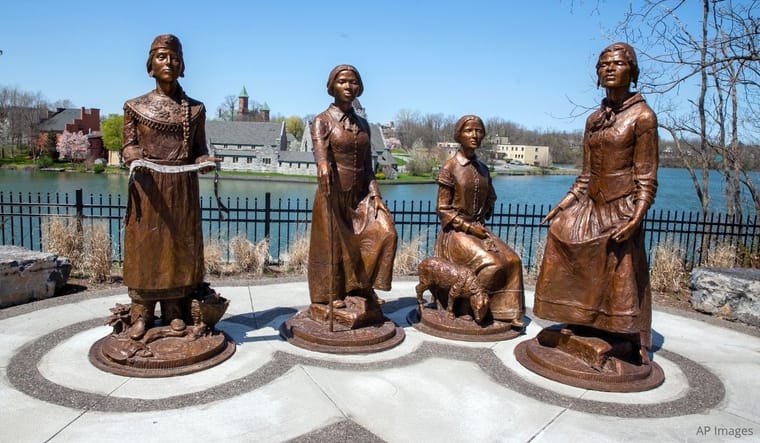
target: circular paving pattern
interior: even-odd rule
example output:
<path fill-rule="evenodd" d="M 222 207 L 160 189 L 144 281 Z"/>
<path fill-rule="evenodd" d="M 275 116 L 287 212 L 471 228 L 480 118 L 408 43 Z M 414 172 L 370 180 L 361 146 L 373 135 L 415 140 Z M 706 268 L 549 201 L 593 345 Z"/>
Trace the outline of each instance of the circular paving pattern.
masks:
<path fill-rule="evenodd" d="M 341 371 L 373 371 L 411 366 L 429 359 L 446 359 L 474 363 L 495 382 L 515 392 L 549 404 L 587 413 L 631 418 L 683 416 L 703 412 L 717 406 L 724 399 L 725 389 L 719 378 L 699 364 L 681 355 L 662 349 L 656 352 L 655 358 L 661 358 L 670 363 L 663 368 L 675 366 L 688 382 L 688 386 L 672 398 L 654 403 L 632 404 L 625 402 L 592 400 L 565 395 L 546 387 L 542 380 L 533 381 L 511 368 L 490 348 L 466 346 L 438 341 L 425 341 L 402 356 L 368 363 L 344 362 L 329 360 L 278 350 L 274 351 L 268 361 L 241 377 L 221 381 L 216 386 L 200 391 L 162 398 L 149 399 L 116 397 L 87 391 L 83 388 L 63 386 L 48 379 L 38 369 L 41 361 L 58 345 L 76 335 L 101 326 L 103 320 L 98 318 L 63 327 L 25 344 L 12 357 L 7 368 L 8 380 L 15 388 L 31 397 L 70 408 L 109 412 L 129 412 L 166 410 L 204 404 L 230 398 L 262 387 L 282 376 L 298 365 L 310 366 Z M 276 308 L 261 314 L 229 317 L 217 325 L 219 329 L 242 325 L 252 330 L 294 311 L 287 308 Z M 415 308 L 415 303 L 410 298 L 409 303 L 394 303 L 397 312 L 405 318 L 406 310 Z"/>

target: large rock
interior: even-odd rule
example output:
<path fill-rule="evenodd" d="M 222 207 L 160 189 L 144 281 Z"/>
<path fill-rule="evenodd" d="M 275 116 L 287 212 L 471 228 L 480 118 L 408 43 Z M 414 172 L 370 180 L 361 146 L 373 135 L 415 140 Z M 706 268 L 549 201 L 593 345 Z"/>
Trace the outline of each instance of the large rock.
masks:
<path fill-rule="evenodd" d="M 54 254 L 33 251 L 15 246 L 0 245 L 0 308 L 52 297 L 67 282 L 72 266 L 67 258 L 59 257 Z"/>
<path fill-rule="evenodd" d="M 731 320 L 736 320 L 756 326 L 760 326 L 760 269 L 744 268 L 695 268 L 691 273 L 689 280 L 689 287 L 691 291 L 690 300 L 692 307 L 697 310 L 719 316 Z"/>

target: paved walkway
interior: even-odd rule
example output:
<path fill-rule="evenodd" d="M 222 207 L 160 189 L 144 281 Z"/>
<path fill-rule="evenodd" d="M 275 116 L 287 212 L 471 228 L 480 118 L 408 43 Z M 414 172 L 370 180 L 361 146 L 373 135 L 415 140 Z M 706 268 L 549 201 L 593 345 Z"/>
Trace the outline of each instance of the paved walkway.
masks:
<path fill-rule="evenodd" d="M 407 324 L 406 316 L 415 306 L 413 280 L 396 281 L 392 292 L 384 293 L 386 315 L 405 328 L 406 340 L 394 349 L 375 354 L 342 356 L 322 354 L 297 348 L 279 338 L 277 327 L 309 302 L 305 281 L 243 286 L 214 285 L 231 303 L 227 315 L 218 326 L 237 341 L 237 352 L 230 360 L 201 373 L 162 379 L 136 379 L 109 374 L 94 368 L 86 358 L 90 345 L 111 331 L 102 323 L 112 305 L 128 302 L 125 289 L 85 293 L 0 310 L 0 442 L 73 442 L 90 441 L 171 442 L 328 441 L 455 442 L 646 441 L 760 441 L 760 337 L 720 326 L 716 322 L 662 311 L 654 312 L 655 360 L 665 370 L 666 383 L 650 392 L 627 394 L 603 393 L 564 386 L 529 372 L 516 362 L 512 352 L 517 343 L 536 334 L 545 323 L 533 318 L 524 337 L 496 343 L 463 343 L 427 336 Z"/>

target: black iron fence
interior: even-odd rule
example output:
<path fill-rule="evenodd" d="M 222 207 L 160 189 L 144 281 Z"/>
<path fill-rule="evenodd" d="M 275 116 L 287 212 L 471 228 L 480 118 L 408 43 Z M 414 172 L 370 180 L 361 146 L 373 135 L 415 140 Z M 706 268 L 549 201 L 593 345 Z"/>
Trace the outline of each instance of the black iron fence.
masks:
<path fill-rule="evenodd" d="M 114 261 L 122 261 L 122 224 L 127 202 L 119 195 L 90 194 L 86 199 L 79 189 L 73 194 L 27 193 L 0 191 L 0 244 L 21 246 L 34 250 L 43 250 L 43 233 L 46 222 L 57 217 L 71 219 L 83 224 L 106 223 L 112 240 Z M 230 212 L 220 213 L 216 201 L 210 197 L 201 199 L 204 238 L 225 246 L 233 237 L 242 236 L 255 243 L 265 238 L 270 239 L 270 263 L 279 263 L 293 241 L 306 235 L 311 222 L 311 207 L 308 199 L 280 199 L 273 201 L 267 192 L 263 198 L 228 198 L 222 201 Z M 760 227 L 756 216 L 730 217 L 724 214 L 712 214 L 707 217 L 691 212 L 649 211 L 644 223 L 645 236 L 650 257 L 655 245 L 669 242 L 678 249 L 688 266 L 697 266 L 702 264 L 709 249 L 720 243 L 732 244 L 743 257 L 755 257 L 760 256 Z M 521 255 L 525 268 L 531 268 L 542 251 L 548 227 L 539 223 L 549 209 L 549 205 L 522 205 L 500 204 L 495 209 L 488 227 Z M 439 224 L 433 201 L 390 201 L 388 206 L 394 217 L 400 244 L 419 243 L 421 257 L 431 255 Z M 226 247 L 226 258 L 230 260 L 230 250 Z"/>

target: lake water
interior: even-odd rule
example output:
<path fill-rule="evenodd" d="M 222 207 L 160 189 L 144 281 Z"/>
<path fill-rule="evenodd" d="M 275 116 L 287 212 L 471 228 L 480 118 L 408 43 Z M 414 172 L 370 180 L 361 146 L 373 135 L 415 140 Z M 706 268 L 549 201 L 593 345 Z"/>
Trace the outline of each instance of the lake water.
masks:
<path fill-rule="evenodd" d="M 0 191 L 26 194 L 31 193 L 70 193 L 72 200 L 75 189 L 82 189 L 85 196 L 92 194 L 126 195 L 127 181 L 126 175 L 117 174 L 65 173 L 30 171 L 0 170 Z M 499 203 L 553 205 L 563 197 L 573 182 L 575 176 L 499 176 L 493 179 Z M 219 188 L 222 198 L 263 199 L 264 193 L 271 192 L 273 201 L 279 199 L 308 199 L 311 203 L 317 183 L 298 183 L 271 181 L 243 180 L 221 177 Z M 687 170 L 674 168 L 659 168 L 659 185 L 654 210 L 700 211 L 700 206 Z M 435 201 L 438 186 L 432 183 L 416 184 L 385 184 L 381 183 L 381 189 L 384 199 L 391 201 Z M 711 187 L 712 209 L 717 212 L 725 212 L 722 177 L 717 173 L 711 172 Z M 210 175 L 201 180 L 201 193 L 204 197 L 213 195 L 213 181 Z M 753 179 L 760 184 L 760 173 L 753 173 Z"/>

